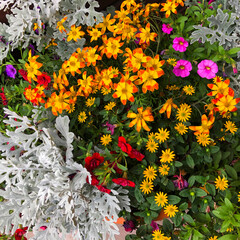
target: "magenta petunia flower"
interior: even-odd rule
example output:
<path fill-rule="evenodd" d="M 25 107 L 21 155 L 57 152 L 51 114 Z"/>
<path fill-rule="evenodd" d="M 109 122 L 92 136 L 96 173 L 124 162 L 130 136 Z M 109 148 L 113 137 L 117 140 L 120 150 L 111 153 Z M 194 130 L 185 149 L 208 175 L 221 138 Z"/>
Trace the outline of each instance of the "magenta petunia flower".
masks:
<path fill-rule="evenodd" d="M 162 26 L 162 30 L 164 33 L 171 34 L 171 31 L 174 29 L 169 25 L 171 24 L 163 24 Z"/>
<path fill-rule="evenodd" d="M 17 70 L 12 66 L 14 65 L 6 65 L 6 72 L 7 76 L 8 76 L 15 79 L 15 74 L 16 76 Z"/>
<path fill-rule="evenodd" d="M 200 77 L 204 78 L 211 79 L 215 77 L 217 72 L 218 72 L 218 67 L 216 63 L 211 60 L 202 60 L 198 65 L 198 69 L 197 73 L 198 73 Z"/>
<path fill-rule="evenodd" d="M 184 52 L 185 52 L 188 46 L 188 42 L 181 37 L 177 37 L 179 38 L 175 38 L 173 41 L 173 47 L 175 51 Z"/>
<path fill-rule="evenodd" d="M 189 76 L 190 74 L 191 69 L 192 71 L 192 66 L 190 62 L 186 60 L 179 60 L 173 70 L 173 72 L 176 76 L 185 77 Z"/>

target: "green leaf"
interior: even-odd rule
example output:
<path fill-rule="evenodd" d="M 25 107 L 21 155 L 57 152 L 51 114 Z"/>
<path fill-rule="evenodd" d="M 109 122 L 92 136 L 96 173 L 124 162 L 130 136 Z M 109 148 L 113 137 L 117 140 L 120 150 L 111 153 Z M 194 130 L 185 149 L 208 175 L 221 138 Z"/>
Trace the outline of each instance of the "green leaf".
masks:
<path fill-rule="evenodd" d="M 177 196 L 173 195 L 168 195 L 168 204 L 172 204 L 173 205 L 178 204 L 181 200 L 181 198 Z"/>
<path fill-rule="evenodd" d="M 202 189 L 198 188 L 197 187 L 195 191 L 196 197 L 202 197 L 207 195 L 207 193 Z"/>
<path fill-rule="evenodd" d="M 227 207 L 229 209 L 233 211 L 234 211 L 234 208 L 232 204 L 228 198 L 225 198 L 224 200 L 225 204 Z"/>
<path fill-rule="evenodd" d="M 193 240 L 196 239 L 204 237 L 203 236 L 200 232 L 195 229 L 194 228 L 193 235 Z"/>
<path fill-rule="evenodd" d="M 190 215 L 186 214 L 183 215 L 184 220 L 193 226 L 196 226 L 196 224 L 194 220 Z"/>
<path fill-rule="evenodd" d="M 219 45 L 218 50 L 221 55 L 224 55 L 225 54 L 225 50 L 221 45 L 220 47 Z"/>
<path fill-rule="evenodd" d="M 180 191 L 179 195 L 182 197 L 189 197 L 190 196 L 189 189 L 185 189 L 181 191 Z"/>
<path fill-rule="evenodd" d="M 137 229 L 136 234 L 140 237 L 141 236 L 145 236 L 147 233 L 147 225 L 143 225 L 141 226 Z"/>
<path fill-rule="evenodd" d="M 157 205 L 155 201 L 154 201 L 152 202 L 151 203 L 150 210 L 161 210 L 162 209 L 161 205 L 159 206 Z"/>
<path fill-rule="evenodd" d="M 184 16 L 179 17 L 176 21 L 178 23 L 184 22 L 188 20 L 188 17 Z"/>
<path fill-rule="evenodd" d="M 216 189 L 214 185 L 212 184 L 207 183 L 206 186 L 206 190 L 211 194 L 209 195 L 215 196 L 216 194 Z"/>
<path fill-rule="evenodd" d="M 221 149 L 217 146 L 211 146 L 209 147 L 212 154 L 215 153 L 216 153 Z"/>
<path fill-rule="evenodd" d="M 210 214 L 203 213 L 199 213 L 195 215 L 196 220 L 202 223 L 206 223 L 211 221 L 211 219 L 209 215 Z"/>
<path fill-rule="evenodd" d="M 238 236 L 236 235 L 230 234 L 228 234 L 223 236 L 219 238 L 217 239 L 219 240 L 237 240 Z"/>
<path fill-rule="evenodd" d="M 238 47 L 234 48 L 233 48 L 226 52 L 230 55 L 232 55 L 238 53 L 240 50 L 240 48 Z"/>
<path fill-rule="evenodd" d="M 184 210 L 188 209 L 188 203 L 185 202 L 183 203 L 179 206 L 179 210 L 182 211 L 186 211 Z"/>
<path fill-rule="evenodd" d="M 136 186 L 134 192 L 135 197 L 138 202 L 141 203 L 144 201 L 144 198 L 140 189 L 139 190 L 139 186 Z"/>
<path fill-rule="evenodd" d="M 171 218 L 171 219 L 175 225 L 177 227 L 181 225 L 182 220 L 182 216 L 179 214 L 178 213 L 175 217 Z"/>
<path fill-rule="evenodd" d="M 236 146 L 236 151 L 240 151 L 240 144 L 237 148 Z M 229 155 L 230 155 L 230 154 L 229 153 Z"/>
<path fill-rule="evenodd" d="M 193 158 L 192 159 L 191 155 L 187 155 L 186 160 L 187 164 L 190 168 L 194 168 L 195 164 Z"/>
<path fill-rule="evenodd" d="M 125 171 L 129 170 L 128 169 L 128 168 L 118 163 L 117 162 L 117 167 L 122 170 Z"/>
<path fill-rule="evenodd" d="M 189 187 L 192 187 L 194 185 L 195 181 L 195 176 L 193 175 L 188 179 Z"/>
<path fill-rule="evenodd" d="M 235 169 L 232 167 L 228 165 L 225 165 L 226 172 L 227 172 L 229 176 L 233 178 L 234 180 L 238 180 L 238 175 Z"/>
<path fill-rule="evenodd" d="M 175 167 L 181 167 L 183 164 L 181 162 L 177 161 L 175 161 L 174 164 Z"/>
<path fill-rule="evenodd" d="M 165 218 L 164 220 L 163 218 L 163 231 L 166 232 L 172 232 L 173 230 L 173 225 L 169 220 Z"/>

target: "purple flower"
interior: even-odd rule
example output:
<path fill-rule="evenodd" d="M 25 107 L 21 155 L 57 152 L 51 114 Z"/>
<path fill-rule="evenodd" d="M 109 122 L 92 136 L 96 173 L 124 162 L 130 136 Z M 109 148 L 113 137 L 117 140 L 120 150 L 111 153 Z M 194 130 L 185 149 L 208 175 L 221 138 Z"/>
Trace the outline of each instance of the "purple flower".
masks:
<path fill-rule="evenodd" d="M 164 33 L 171 34 L 171 31 L 174 29 L 169 25 L 171 24 L 163 24 L 162 26 L 162 30 Z"/>
<path fill-rule="evenodd" d="M 204 78 L 211 79 L 215 77 L 217 72 L 218 72 L 218 67 L 216 63 L 211 60 L 202 60 L 198 65 L 198 69 L 197 73 L 198 73 L 200 77 Z"/>
<path fill-rule="evenodd" d="M 6 72 L 7 76 L 11 77 L 11 78 L 15 79 L 15 74 L 16 76 L 17 70 L 12 66 L 14 65 L 7 65 L 6 68 Z"/>
<path fill-rule="evenodd" d="M 192 71 L 192 66 L 190 62 L 186 60 L 179 60 L 173 70 L 173 72 L 176 76 L 185 77 L 189 76 L 190 74 L 191 69 Z"/>
<path fill-rule="evenodd" d="M 188 42 L 181 37 L 177 37 L 179 38 L 175 38 L 173 41 L 173 47 L 175 51 L 184 52 L 185 52 L 188 46 Z"/>
<path fill-rule="evenodd" d="M 127 221 L 124 221 L 123 227 L 125 228 L 125 231 L 130 232 L 131 232 L 135 229 L 135 225 L 133 221 L 129 220 L 125 220 Z"/>
<path fill-rule="evenodd" d="M 115 123 L 114 125 L 110 124 L 107 120 L 106 124 L 105 124 L 102 126 L 107 126 L 107 128 L 108 126 L 107 131 L 111 131 L 111 135 L 113 135 L 114 134 L 114 130 L 116 127 Z"/>
<path fill-rule="evenodd" d="M 175 180 L 173 180 L 174 186 L 178 188 L 180 190 L 181 190 L 188 187 L 189 184 L 188 183 L 183 177 L 181 174 L 181 171 L 179 175 L 174 175 L 174 177 L 178 178 Z"/>
<path fill-rule="evenodd" d="M 159 228 L 158 224 L 154 221 L 152 220 L 151 224 L 149 225 L 152 226 L 153 230 L 153 231 L 158 230 L 159 230 Z"/>
<path fill-rule="evenodd" d="M 35 53 L 35 49 L 34 45 L 30 44 L 29 43 L 28 49 L 31 50 L 31 54 L 34 55 Z"/>

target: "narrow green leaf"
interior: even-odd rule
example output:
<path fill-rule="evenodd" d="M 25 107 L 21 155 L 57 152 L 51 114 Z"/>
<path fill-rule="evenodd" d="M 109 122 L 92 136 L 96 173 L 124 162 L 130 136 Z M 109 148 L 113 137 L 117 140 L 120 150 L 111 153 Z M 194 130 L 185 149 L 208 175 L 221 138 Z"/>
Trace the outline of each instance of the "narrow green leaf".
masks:
<path fill-rule="evenodd" d="M 225 165 L 226 172 L 227 172 L 229 176 L 233 178 L 234 180 L 238 180 L 238 175 L 235 169 L 232 167 L 228 165 Z"/>
<path fill-rule="evenodd" d="M 187 155 L 186 160 L 187 164 L 190 168 L 194 168 L 195 164 L 193 158 L 192 159 L 191 155 Z"/>

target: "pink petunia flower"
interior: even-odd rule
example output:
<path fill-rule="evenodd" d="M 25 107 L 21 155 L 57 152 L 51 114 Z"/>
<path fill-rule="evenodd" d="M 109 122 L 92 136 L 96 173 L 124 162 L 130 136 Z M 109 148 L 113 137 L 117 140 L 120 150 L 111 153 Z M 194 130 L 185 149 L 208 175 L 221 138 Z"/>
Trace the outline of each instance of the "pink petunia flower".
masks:
<path fill-rule="evenodd" d="M 181 37 L 176 37 L 173 41 L 173 47 L 175 51 L 184 52 L 185 52 L 188 46 L 188 42 Z"/>
<path fill-rule="evenodd" d="M 186 60 L 179 60 L 173 70 L 173 72 L 176 76 L 185 77 L 189 76 L 190 74 L 191 69 L 192 71 L 192 66 L 190 62 Z"/>
<path fill-rule="evenodd" d="M 218 72 L 218 67 L 216 63 L 211 60 L 202 60 L 198 65 L 198 69 L 197 73 L 198 73 L 200 77 L 204 78 L 211 79 L 215 77 L 217 72 Z"/>
<path fill-rule="evenodd" d="M 174 29 L 169 25 L 171 24 L 163 24 L 162 26 L 162 30 L 164 33 L 171 34 L 171 31 Z"/>

